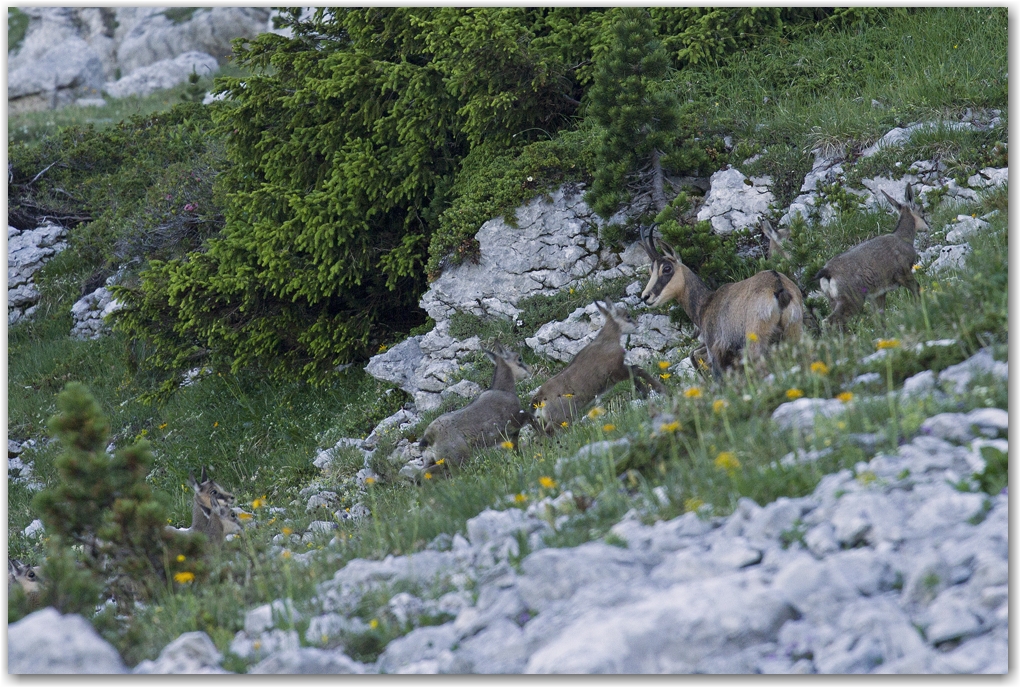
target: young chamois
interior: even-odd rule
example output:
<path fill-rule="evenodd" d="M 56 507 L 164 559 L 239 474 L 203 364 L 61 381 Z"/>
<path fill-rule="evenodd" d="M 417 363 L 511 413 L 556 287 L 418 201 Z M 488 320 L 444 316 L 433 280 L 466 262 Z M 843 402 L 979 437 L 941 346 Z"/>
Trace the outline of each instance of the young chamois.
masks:
<path fill-rule="evenodd" d="M 606 318 L 605 324 L 594 339 L 578 353 L 567 367 L 542 385 L 531 400 L 535 425 L 547 434 L 551 434 L 558 428 L 574 420 L 583 408 L 597 397 L 621 381 L 632 379 L 642 395 L 648 394 L 644 380 L 660 393 L 665 391 L 663 385 L 640 367 L 624 363 L 625 352 L 620 342 L 621 335 L 636 331 L 636 323 L 626 310 L 607 301 L 605 308 L 596 300 L 595 305 Z"/>
<path fill-rule="evenodd" d="M 643 235 L 641 245 L 652 260 L 650 277 L 641 297 L 649 305 L 660 306 L 675 298 L 698 329 L 713 375 L 720 380 L 724 370 L 740 359 L 741 352 L 745 349 L 750 360 L 760 359 L 768 346 L 784 339 L 797 341 L 801 338 L 803 318 L 803 299 L 799 288 L 787 277 L 773 270 L 763 271 L 743 281 L 724 285 L 713 292 L 664 242 L 657 242 L 664 252 L 660 253 L 652 242 L 652 227 L 646 239 Z"/>
<path fill-rule="evenodd" d="M 9 594 L 15 584 L 19 585 L 24 592 L 29 595 L 36 594 L 40 591 L 41 578 L 40 576 L 41 566 L 29 566 L 16 559 L 10 559 L 8 565 L 9 574 L 8 581 L 8 588 Z"/>
<path fill-rule="evenodd" d="M 428 449 L 431 455 L 426 458 L 426 472 L 433 474 L 442 469 L 443 464 L 458 466 L 468 458 L 473 448 L 496 446 L 505 441 L 516 443 L 521 427 L 529 421 L 531 415 L 522 408 L 515 389 L 516 381 L 530 377 L 532 370 L 519 353 L 508 349 L 497 342 L 492 351 L 483 349 L 484 354 L 496 365 L 490 387 L 464 408 L 446 413 L 435 419 L 426 429 L 419 443 L 419 448 Z"/>
<path fill-rule="evenodd" d="M 841 328 L 848 318 L 861 311 L 866 299 L 871 299 L 879 312 L 884 312 L 886 293 L 900 286 L 907 287 L 916 298 L 919 294 L 919 288 L 912 270 L 918 255 L 913 244 L 918 230 L 927 230 L 928 226 L 915 203 L 912 187 L 908 184 L 905 191 L 905 203 L 901 204 L 883 190 L 884 195 L 899 215 L 895 232 L 870 239 L 830 259 L 814 277 L 820 281 L 820 287 L 832 306 L 832 311 L 826 322 Z"/>
<path fill-rule="evenodd" d="M 189 482 L 194 492 L 192 522 L 190 527 L 183 530 L 167 527 L 178 531 L 203 533 L 211 544 L 218 545 L 224 541 L 226 535 L 235 534 L 241 531 L 241 524 L 237 515 L 230 507 L 235 501 L 234 495 L 226 491 L 219 485 L 208 477 L 205 466 L 202 467 L 201 482 L 196 482 L 193 475 L 189 473 Z"/>
<path fill-rule="evenodd" d="M 792 261 L 792 257 L 782 244 L 790 237 L 790 227 L 785 227 L 776 231 L 768 220 L 763 219 L 761 223 L 761 228 L 763 233 L 768 240 L 768 246 L 767 257 L 771 259 L 778 257 L 783 257 L 788 261 Z"/>

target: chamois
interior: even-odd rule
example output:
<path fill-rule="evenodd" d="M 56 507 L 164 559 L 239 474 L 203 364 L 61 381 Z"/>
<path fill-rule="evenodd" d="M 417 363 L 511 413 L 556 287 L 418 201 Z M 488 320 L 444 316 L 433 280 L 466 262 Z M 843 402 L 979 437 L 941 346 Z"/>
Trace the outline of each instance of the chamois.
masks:
<path fill-rule="evenodd" d="M 895 232 L 870 239 L 830 259 L 815 276 L 833 309 L 826 322 L 841 328 L 846 320 L 861 310 L 866 299 L 871 299 L 879 312 L 884 312 L 886 293 L 900 286 L 907 287 L 916 298 L 919 294 L 919 287 L 913 273 L 913 266 L 918 256 L 913 244 L 918 230 L 927 230 L 928 226 L 915 203 L 912 187 L 908 184 L 905 190 L 905 203 L 901 204 L 883 190 L 883 194 L 899 215 Z"/>
<path fill-rule="evenodd" d="M 516 443 L 521 427 L 529 422 L 530 414 L 522 408 L 515 390 L 515 381 L 530 377 L 532 370 L 519 353 L 508 349 L 497 342 L 492 351 L 483 349 L 484 354 L 496 365 L 490 387 L 464 408 L 446 413 L 431 422 L 419 442 L 419 448 L 429 448 L 432 455 L 427 461 L 427 472 L 434 473 L 441 469 L 442 463 L 457 467 L 468 458 L 472 448 L 497 446 L 504 441 Z"/>
<path fill-rule="evenodd" d="M 625 351 L 620 342 L 621 335 L 636 331 L 636 323 L 626 310 L 607 301 L 605 308 L 596 300 L 595 305 L 606 318 L 605 324 L 594 339 L 578 353 L 567 367 L 542 385 L 531 400 L 535 424 L 547 434 L 551 434 L 558 428 L 573 420 L 586 405 L 620 381 L 632 379 L 640 392 L 644 395 L 648 392 L 642 379 L 659 392 L 665 392 L 665 387 L 640 367 L 624 363 Z"/>
<path fill-rule="evenodd" d="M 780 256 L 791 262 L 792 258 L 783 245 L 784 241 L 790 237 L 790 228 L 786 227 L 777 231 L 772 226 L 768 220 L 763 219 L 761 225 L 762 232 L 768 240 L 768 249 L 767 256 L 773 259 Z"/>
<path fill-rule="evenodd" d="M 198 532 L 204 534 L 211 544 L 218 545 L 222 543 L 226 535 L 241 532 L 241 524 L 237 514 L 229 508 L 235 501 L 234 495 L 226 491 L 219 485 L 208 477 L 205 466 L 202 467 L 201 482 L 197 482 L 189 472 L 189 482 L 194 492 L 192 520 L 191 527 L 183 529 L 166 528 L 181 532 Z"/>
<path fill-rule="evenodd" d="M 24 592 L 29 595 L 37 594 L 40 590 L 41 579 L 40 574 L 41 570 L 41 566 L 29 566 L 16 559 L 10 559 L 8 565 L 9 574 L 8 581 L 8 588 L 9 592 L 15 584 L 19 585 Z"/>
<path fill-rule="evenodd" d="M 652 260 L 650 278 L 641 296 L 644 301 L 653 306 L 660 306 L 675 298 L 697 328 L 714 376 L 720 380 L 724 370 L 736 362 L 745 347 L 750 360 L 760 359 L 768 346 L 784 339 L 797 341 L 801 338 L 803 319 L 803 299 L 799 288 L 787 277 L 773 270 L 762 271 L 743 281 L 724 285 L 713 292 L 664 242 L 657 243 L 666 253 L 660 253 L 652 243 L 650 227 L 647 238 L 643 236 L 641 245 Z"/>

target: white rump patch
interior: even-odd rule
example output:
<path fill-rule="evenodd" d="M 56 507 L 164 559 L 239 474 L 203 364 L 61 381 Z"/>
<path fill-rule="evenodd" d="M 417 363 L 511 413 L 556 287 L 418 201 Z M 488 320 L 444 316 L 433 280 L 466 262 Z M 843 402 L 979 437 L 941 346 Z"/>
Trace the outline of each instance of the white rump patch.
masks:
<path fill-rule="evenodd" d="M 822 292 L 831 300 L 837 300 L 838 296 L 838 289 L 835 279 L 825 278 L 820 278 L 820 287 Z"/>

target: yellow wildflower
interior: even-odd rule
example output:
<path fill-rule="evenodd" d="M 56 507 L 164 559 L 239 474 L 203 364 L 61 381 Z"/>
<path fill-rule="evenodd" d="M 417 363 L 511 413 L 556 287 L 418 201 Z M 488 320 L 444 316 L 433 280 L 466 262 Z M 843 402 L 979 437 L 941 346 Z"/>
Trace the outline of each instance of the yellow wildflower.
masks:
<path fill-rule="evenodd" d="M 700 398 L 702 395 L 702 390 L 698 387 L 691 387 L 684 391 L 684 396 L 688 398 Z"/>
<path fill-rule="evenodd" d="M 158 426 L 158 429 L 162 430 L 166 428 L 168 425 L 168 423 L 163 423 Z"/>
<path fill-rule="evenodd" d="M 574 394 L 570 393 L 567 393 L 563 394 L 563 397 L 568 398 L 573 398 L 574 396 Z"/>
<path fill-rule="evenodd" d="M 294 532 L 291 528 L 284 526 L 281 530 L 282 533 L 286 536 L 288 536 Z"/>
<path fill-rule="evenodd" d="M 722 399 L 718 399 L 713 402 L 713 411 L 718 414 L 725 410 L 729 405 L 728 401 Z"/>
<path fill-rule="evenodd" d="M 759 338 L 757 334 L 753 332 L 748 332 L 746 336 L 747 340 L 751 342 L 757 342 Z"/>
<path fill-rule="evenodd" d="M 372 630 L 376 629 L 379 627 L 379 623 L 378 619 L 373 618 L 370 622 L 369 625 Z"/>
<path fill-rule="evenodd" d="M 684 505 L 685 512 L 697 511 L 699 509 L 704 505 L 704 501 L 695 497 L 693 497 L 685 500 Z"/>
<path fill-rule="evenodd" d="M 183 554 L 179 554 L 176 558 L 176 559 L 178 562 L 182 562 L 186 560 L 186 558 Z"/>
<path fill-rule="evenodd" d="M 425 473 L 424 475 L 424 479 L 429 480 L 433 479 L 432 478 L 432 474 L 430 473 Z"/>
<path fill-rule="evenodd" d="M 658 366 L 662 369 L 667 369 L 670 365 L 671 364 L 667 361 L 663 360 L 658 362 Z"/>
<path fill-rule="evenodd" d="M 856 476 L 857 481 L 861 484 L 865 486 L 877 480 L 877 477 L 875 473 L 870 471 L 865 471 Z"/>
<path fill-rule="evenodd" d="M 245 521 L 249 520 L 253 518 L 253 515 L 249 513 L 245 512 L 240 512 L 237 517 L 241 520 Z"/>
<path fill-rule="evenodd" d="M 741 465 L 734 452 L 729 451 L 725 451 L 718 454 L 714 462 L 714 463 L 717 468 L 726 472 L 731 476 L 732 476 Z"/>
<path fill-rule="evenodd" d="M 388 346 L 382 343 L 379 347 L 378 352 L 381 353 L 385 352 L 388 348 Z"/>
<path fill-rule="evenodd" d="M 564 421 L 560 423 L 560 426 L 564 428 L 568 427 L 569 423 L 566 421 Z"/>
<path fill-rule="evenodd" d="M 898 348 L 900 345 L 900 341 L 894 338 L 892 339 L 882 339 L 878 340 L 877 345 L 877 349 L 881 350 L 886 349 Z"/>
<path fill-rule="evenodd" d="M 284 549 L 283 551 L 280 555 L 284 557 L 285 558 L 290 558 L 291 554 L 289 549 Z"/>
<path fill-rule="evenodd" d="M 370 485 L 374 484 L 376 482 L 375 478 L 371 477 L 366 477 L 364 481 L 365 481 L 365 484 Z"/>
<path fill-rule="evenodd" d="M 540 409 L 545 407 L 546 403 L 545 401 L 540 401 L 539 403 L 535 404 L 533 404 L 533 408 Z"/>
<path fill-rule="evenodd" d="M 666 380 L 667 380 L 672 377 L 671 373 L 663 373 L 659 375 L 661 379 Z"/>
<path fill-rule="evenodd" d="M 661 424 L 659 428 L 660 432 L 673 432 L 678 431 L 681 427 L 680 423 L 674 420 L 673 422 Z"/>
<path fill-rule="evenodd" d="M 540 485 L 545 488 L 551 489 L 557 487 L 557 482 L 550 477 L 546 476 L 540 476 L 539 481 Z"/>
<path fill-rule="evenodd" d="M 217 422 L 219 421 L 215 421 L 213 427 L 216 428 L 217 428 L 219 423 Z"/>
<path fill-rule="evenodd" d="M 853 393 L 848 391 L 844 391 L 836 396 L 838 400 L 844 403 L 849 403 L 853 399 L 854 395 Z"/>
<path fill-rule="evenodd" d="M 828 374 L 829 370 L 828 366 L 824 362 L 820 361 L 816 361 L 810 364 L 810 372 L 824 376 Z"/>
<path fill-rule="evenodd" d="M 501 443 L 501 447 L 508 450 L 512 450 L 514 447 L 514 443 L 508 440 Z"/>
<path fill-rule="evenodd" d="M 574 287 L 569 289 L 569 294 L 572 295 L 575 293 Z"/>
<path fill-rule="evenodd" d="M 586 414 L 589 419 L 594 419 L 606 413 L 605 409 L 597 406 L 593 408 Z"/>
<path fill-rule="evenodd" d="M 445 463 L 445 459 L 441 459 L 443 458 L 436 460 L 436 465 L 442 465 Z"/>
<path fill-rule="evenodd" d="M 265 506 L 265 496 L 255 499 L 252 503 L 252 508 L 257 509 Z"/>
<path fill-rule="evenodd" d="M 514 499 L 516 503 L 521 503 L 526 502 L 528 497 L 524 494 L 523 493 L 519 493 L 515 495 Z"/>
<path fill-rule="evenodd" d="M 191 572 L 185 571 L 174 574 L 173 580 L 181 584 L 185 584 L 193 582 L 196 576 Z"/>
<path fill-rule="evenodd" d="M 616 427 L 615 425 L 611 424 L 605 424 L 602 428 L 604 432 L 610 432 L 615 431 Z"/>
<path fill-rule="evenodd" d="M 844 421 L 838 421 L 837 424 L 837 428 L 841 430 L 842 430 L 846 429 L 847 425 Z"/>
<path fill-rule="evenodd" d="M 916 272 L 921 269 L 921 265 L 919 264 L 914 264 L 912 267 L 912 271 L 915 272 Z"/>
<path fill-rule="evenodd" d="M 802 397 L 805 393 L 801 390 L 796 388 L 791 388 L 786 391 L 786 397 L 791 400 L 795 400 Z"/>

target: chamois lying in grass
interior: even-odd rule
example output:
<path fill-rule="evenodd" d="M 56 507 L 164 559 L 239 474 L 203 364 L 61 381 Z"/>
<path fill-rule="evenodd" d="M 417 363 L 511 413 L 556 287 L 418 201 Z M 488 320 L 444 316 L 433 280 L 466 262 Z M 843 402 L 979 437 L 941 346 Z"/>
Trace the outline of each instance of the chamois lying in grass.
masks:
<path fill-rule="evenodd" d="M 636 331 L 636 323 L 627 311 L 608 302 L 605 307 L 596 301 L 595 305 L 606 318 L 606 322 L 594 340 L 582 349 L 565 369 L 545 382 L 531 400 L 535 425 L 547 434 L 552 434 L 555 430 L 572 422 L 589 403 L 620 381 L 631 379 L 642 394 L 648 393 L 645 382 L 658 392 L 666 390 L 659 381 L 637 366 L 624 364 L 625 351 L 620 343 L 620 336 Z"/>
<path fill-rule="evenodd" d="M 515 444 L 521 428 L 530 418 L 530 414 L 522 408 L 515 390 L 516 381 L 530 376 L 532 372 L 519 353 L 511 351 L 498 342 L 492 351 L 482 350 L 496 366 L 490 387 L 464 408 L 446 413 L 432 421 L 423 434 L 418 447 L 428 450 L 426 460 L 426 472 L 433 475 L 445 465 L 459 466 L 467 459 L 474 448 L 498 446 L 505 440 Z"/>

